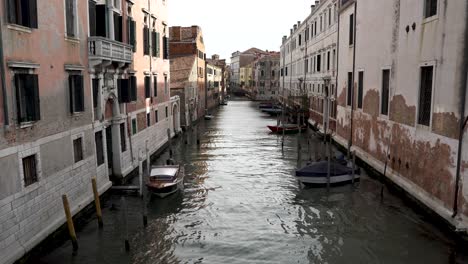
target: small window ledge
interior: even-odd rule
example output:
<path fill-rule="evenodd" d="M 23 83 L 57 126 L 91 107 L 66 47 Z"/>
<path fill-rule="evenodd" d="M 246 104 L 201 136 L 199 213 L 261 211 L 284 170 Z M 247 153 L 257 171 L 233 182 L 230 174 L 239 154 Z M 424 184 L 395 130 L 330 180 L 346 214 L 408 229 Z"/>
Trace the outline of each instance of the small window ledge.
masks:
<path fill-rule="evenodd" d="M 7 27 L 9 29 L 17 31 L 24 33 L 32 33 L 32 32 L 31 28 L 15 24 L 8 24 Z"/>
<path fill-rule="evenodd" d="M 20 127 L 21 129 L 28 128 L 33 126 L 35 122 L 33 121 L 29 121 L 31 122 L 22 122 L 20 123 Z"/>
<path fill-rule="evenodd" d="M 438 15 L 435 15 L 430 17 L 424 18 L 422 23 L 424 24 L 432 22 L 438 20 L 439 16 L 438 18 Z"/>
<path fill-rule="evenodd" d="M 80 43 L 80 40 L 78 38 L 70 36 L 65 36 L 65 40 L 73 43 L 78 44 Z"/>

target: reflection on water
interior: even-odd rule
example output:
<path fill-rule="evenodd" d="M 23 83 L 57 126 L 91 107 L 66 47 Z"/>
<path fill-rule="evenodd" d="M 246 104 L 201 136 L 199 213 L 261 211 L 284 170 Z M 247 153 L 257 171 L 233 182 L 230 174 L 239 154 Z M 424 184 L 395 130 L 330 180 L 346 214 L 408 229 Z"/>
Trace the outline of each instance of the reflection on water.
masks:
<path fill-rule="evenodd" d="M 119 209 L 121 197 L 113 196 L 104 211 L 105 228 L 100 232 L 93 221 L 78 232 L 80 248 L 77 256 L 71 256 L 71 247 L 68 242 L 50 254 L 42 258 L 42 263 L 453 263 L 462 262 L 467 259 L 454 246 L 455 242 L 427 222 L 424 218 L 407 207 L 400 199 L 386 193 L 384 201 L 379 200 L 380 184 L 365 176 L 355 188 L 344 186 L 331 189 L 330 193 L 323 189 L 311 189 L 302 187 L 293 176 L 297 163 L 297 135 L 286 136 L 283 152 L 280 137 L 268 133 L 266 126 L 277 122 L 257 110 L 254 102 L 232 101 L 221 109 L 213 120 L 204 122 L 174 141 L 174 158 L 185 165 L 186 178 L 184 192 L 162 199 L 152 198 L 148 203 L 148 225 L 145 230 L 142 225 L 142 201 L 134 197 L 127 197 L 129 205 L 129 228 L 131 252 L 125 254 L 122 233 L 122 223 Z M 302 157 L 309 157 L 306 136 L 302 136 Z M 167 152 L 155 163 L 163 165 L 168 157 Z M 110 210 L 110 204 L 116 204 L 117 210 Z M 200 145 L 195 144 L 200 135 Z"/>

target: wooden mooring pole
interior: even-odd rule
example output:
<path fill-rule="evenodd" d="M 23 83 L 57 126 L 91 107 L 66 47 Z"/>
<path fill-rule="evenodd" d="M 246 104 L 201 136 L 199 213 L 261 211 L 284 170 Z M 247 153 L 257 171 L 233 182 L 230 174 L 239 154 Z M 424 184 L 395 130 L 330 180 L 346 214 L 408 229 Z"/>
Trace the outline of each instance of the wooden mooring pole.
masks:
<path fill-rule="evenodd" d="M 68 227 L 70 237 L 72 242 L 73 250 L 73 251 L 77 251 L 78 249 L 78 244 L 76 235 L 73 222 L 72 216 L 71 214 L 68 199 L 66 194 L 62 195 L 62 199 Z"/>
<path fill-rule="evenodd" d="M 352 151 L 352 184 L 354 184 L 355 178 L 355 151 Z"/>
<path fill-rule="evenodd" d="M 102 214 L 100 202 L 99 194 L 98 192 L 96 178 L 94 177 L 91 179 L 92 183 L 92 187 L 94 196 L 96 212 L 97 217 L 98 221 L 99 228 L 102 228 L 103 226 Z"/>
<path fill-rule="evenodd" d="M 126 198 L 124 197 L 121 198 L 122 217 L 123 233 L 125 244 L 125 250 L 128 252 L 130 250 L 130 246 L 128 236 L 128 231 L 127 212 L 127 207 Z"/>

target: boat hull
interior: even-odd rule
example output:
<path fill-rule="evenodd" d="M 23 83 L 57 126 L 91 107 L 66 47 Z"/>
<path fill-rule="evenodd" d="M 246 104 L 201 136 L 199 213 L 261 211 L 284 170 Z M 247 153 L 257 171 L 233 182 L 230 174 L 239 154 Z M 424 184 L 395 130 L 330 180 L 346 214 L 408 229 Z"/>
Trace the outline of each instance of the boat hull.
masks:
<path fill-rule="evenodd" d="M 302 128 L 296 127 L 292 127 L 290 128 L 286 127 L 286 128 L 279 126 L 266 126 L 272 131 L 270 132 L 277 133 L 283 133 L 283 130 L 285 134 L 293 134 L 301 132 L 306 130 L 308 128 L 306 127 L 300 127 Z"/>
<path fill-rule="evenodd" d="M 148 183 L 147 187 L 148 191 L 152 193 L 154 195 L 160 198 L 164 198 L 177 192 L 183 189 L 183 181 L 179 181 L 179 182 L 173 185 L 162 188 L 158 188 L 150 185 Z"/>
<path fill-rule="evenodd" d="M 314 177 L 300 176 L 296 176 L 296 177 L 299 181 L 305 185 L 312 186 L 322 186 L 327 185 L 327 177 Z M 347 184 L 353 181 L 353 176 L 348 174 L 344 175 L 330 176 L 330 184 L 333 185 Z M 360 179 L 360 175 L 355 175 L 354 177 L 354 181 L 359 181 Z"/>

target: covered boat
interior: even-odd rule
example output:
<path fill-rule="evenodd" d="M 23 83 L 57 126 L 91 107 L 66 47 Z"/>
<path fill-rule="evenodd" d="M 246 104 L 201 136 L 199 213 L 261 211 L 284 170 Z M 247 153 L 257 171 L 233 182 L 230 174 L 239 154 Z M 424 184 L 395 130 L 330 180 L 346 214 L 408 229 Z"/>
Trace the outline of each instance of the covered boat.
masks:
<path fill-rule="evenodd" d="M 173 165 L 169 166 L 153 166 L 150 172 L 149 181 L 145 184 L 150 192 L 162 198 L 174 193 L 183 188 L 184 173 L 183 168 L 179 165 Z"/>
<path fill-rule="evenodd" d="M 274 105 L 270 102 L 263 102 L 259 104 L 258 108 L 261 109 L 266 109 L 274 107 L 272 106 Z"/>
<path fill-rule="evenodd" d="M 296 171 L 296 176 L 303 184 L 308 185 L 326 185 L 327 181 L 328 161 L 321 161 L 319 162 L 314 162 Z M 352 168 L 349 167 L 338 161 L 330 161 L 330 184 L 333 185 L 343 184 L 349 182 L 351 182 L 353 178 L 352 173 Z M 354 174 L 354 180 L 359 180 L 360 176 L 360 172 L 359 168 L 356 168 Z"/>

